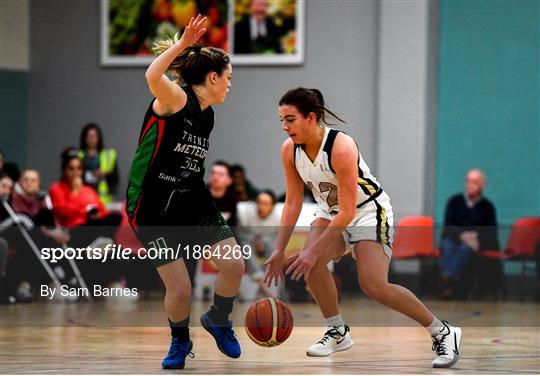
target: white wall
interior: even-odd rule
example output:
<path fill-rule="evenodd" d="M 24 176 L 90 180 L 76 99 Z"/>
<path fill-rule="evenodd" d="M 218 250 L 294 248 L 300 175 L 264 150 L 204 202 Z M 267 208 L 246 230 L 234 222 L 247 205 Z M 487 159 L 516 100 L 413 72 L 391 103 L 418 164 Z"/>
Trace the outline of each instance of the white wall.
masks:
<path fill-rule="evenodd" d="M 435 74 L 432 65 L 437 63 L 429 58 L 430 27 L 437 26 L 429 24 L 430 6 L 429 1 L 389 1 L 385 0 L 380 2 L 378 95 L 377 118 L 377 168 L 379 176 L 391 198 L 398 217 L 425 213 L 426 208 L 425 195 L 431 195 L 434 181 L 428 178 L 429 172 L 425 165 L 426 160 L 433 160 L 432 150 L 426 147 L 434 143 L 427 138 L 433 136 L 434 119 L 431 114 L 435 102 L 428 98 L 428 91 L 435 78 L 430 76 Z"/>

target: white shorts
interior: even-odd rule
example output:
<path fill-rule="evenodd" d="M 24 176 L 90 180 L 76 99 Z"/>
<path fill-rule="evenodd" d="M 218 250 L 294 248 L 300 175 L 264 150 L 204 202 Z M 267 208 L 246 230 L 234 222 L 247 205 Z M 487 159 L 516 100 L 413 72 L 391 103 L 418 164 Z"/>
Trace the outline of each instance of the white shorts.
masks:
<path fill-rule="evenodd" d="M 390 260 L 392 256 L 393 228 L 393 213 L 389 197 L 384 191 L 375 199 L 366 203 L 362 207 L 357 209 L 355 217 L 342 233 L 346 248 L 341 255 L 338 256 L 336 262 L 344 255 L 350 252 L 355 259 L 354 248 L 355 244 L 361 240 L 371 240 L 382 244 L 384 252 Z M 320 218 L 331 221 L 338 213 L 330 213 L 323 208 L 318 207 L 314 214 L 314 221 Z"/>

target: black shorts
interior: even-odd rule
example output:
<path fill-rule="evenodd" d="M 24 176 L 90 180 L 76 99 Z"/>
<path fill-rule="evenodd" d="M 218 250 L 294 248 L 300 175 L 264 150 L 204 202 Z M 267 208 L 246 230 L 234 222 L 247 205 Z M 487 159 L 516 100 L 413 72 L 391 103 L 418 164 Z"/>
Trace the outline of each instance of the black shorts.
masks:
<path fill-rule="evenodd" d="M 130 222 L 138 238 L 147 249 L 147 258 L 151 260 L 156 267 L 172 262 L 187 255 L 195 250 L 201 250 L 228 238 L 234 237 L 234 234 L 217 208 L 208 190 L 204 188 L 196 191 L 188 191 L 177 189 L 161 194 L 153 193 L 155 197 L 144 197 L 134 216 Z"/>

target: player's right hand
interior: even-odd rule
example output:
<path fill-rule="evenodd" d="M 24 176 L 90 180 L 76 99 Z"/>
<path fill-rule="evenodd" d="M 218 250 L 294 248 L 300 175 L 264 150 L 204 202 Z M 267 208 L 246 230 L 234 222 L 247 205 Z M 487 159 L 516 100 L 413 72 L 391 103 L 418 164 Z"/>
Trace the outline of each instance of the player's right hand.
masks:
<path fill-rule="evenodd" d="M 188 24 L 185 28 L 180 40 L 180 42 L 187 46 L 192 44 L 196 42 L 207 30 L 204 26 L 206 21 L 206 17 L 202 17 L 199 13 L 196 18 L 191 17 L 191 18 Z"/>
<path fill-rule="evenodd" d="M 263 284 L 269 287 L 273 284 L 271 283 L 274 282 L 275 286 L 278 286 L 279 280 L 284 278 L 283 270 L 283 266 L 285 259 L 285 253 L 282 251 L 275 250 L 269 258 L 265 261 L 265 265 L 267 265 L 267 270 L 263 282 Z"/>

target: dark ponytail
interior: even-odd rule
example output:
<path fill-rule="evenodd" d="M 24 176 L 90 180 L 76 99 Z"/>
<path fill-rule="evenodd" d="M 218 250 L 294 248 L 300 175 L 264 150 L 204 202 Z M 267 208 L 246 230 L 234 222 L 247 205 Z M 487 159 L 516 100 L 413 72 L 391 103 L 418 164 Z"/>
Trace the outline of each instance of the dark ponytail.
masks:
<path fill-rule="evenodd" d="M 230 59 L 227 53 L 219 48 L 209 47 L 202 47 L 196 43 L 185 48 L 173 61 L 170 65 L 168 71 L 172 72 L 177 75 L 178 82 L 190 85 L 195 85 L 204 84 L 207 73 L 214 72 L 221 76 L 230 63 Z M 174 40 L 169 39 L 158 42 L 154 44 L 153 50 L 156 55 L 160 55 L 173 45 L 177 39 L 176 35 Z"/>
<path fill-rule="evenodd" d="M 336 125 L 327 121 L 327 115 L 329 115 L 340 122 L 345 123 L 346 122 L 325 106 L 324 98 L 321 92 L 317 88 L 309 89 L 301 87 L 289 90 L 282 96 L 279 102 L 279 105 L 292 105 L 296 107 L 301 114 L 306 118 L 310 112 L 314 113 L 318 122 L 320 121 L 326 125 Z"/>

